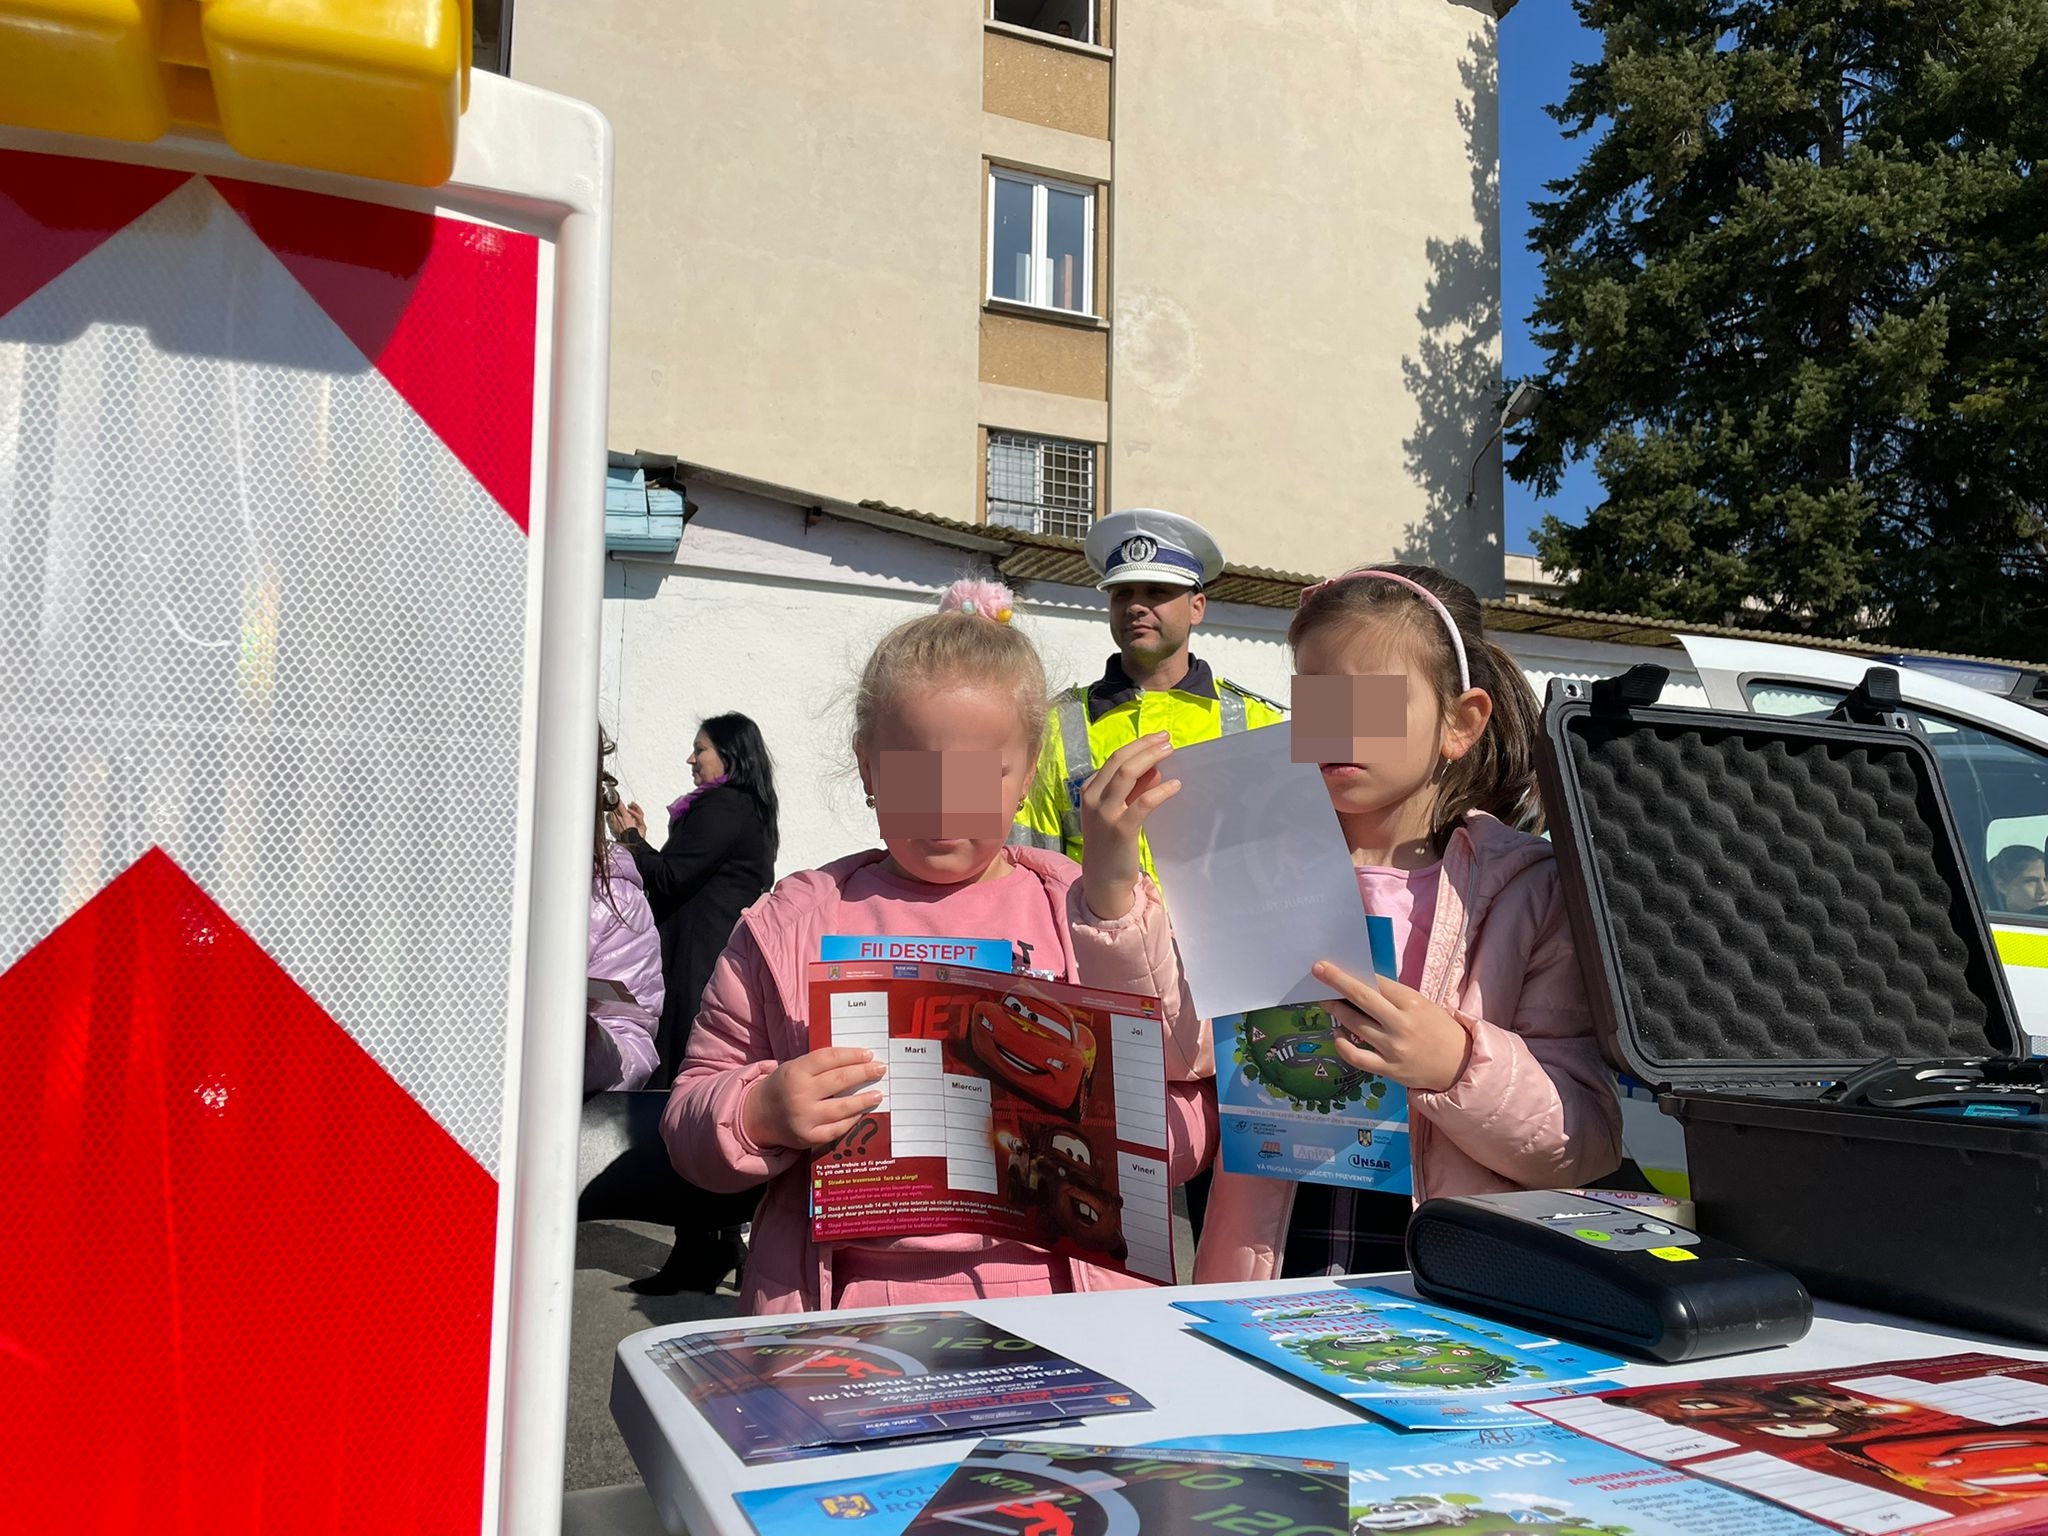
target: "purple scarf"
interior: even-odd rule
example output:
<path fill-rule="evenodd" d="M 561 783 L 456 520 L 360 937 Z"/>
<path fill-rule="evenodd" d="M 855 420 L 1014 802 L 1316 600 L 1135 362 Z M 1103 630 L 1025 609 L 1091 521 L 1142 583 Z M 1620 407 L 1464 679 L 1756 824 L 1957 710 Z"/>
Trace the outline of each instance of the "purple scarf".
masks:
<path fill-rule="evenodd" d="M 672 802 L 668 808 L 669 820 L 673 822 L 684 815 L 696 799 L 707 791 L 727 783 L 729 775 L 721 775 L 699 785 Z"/>

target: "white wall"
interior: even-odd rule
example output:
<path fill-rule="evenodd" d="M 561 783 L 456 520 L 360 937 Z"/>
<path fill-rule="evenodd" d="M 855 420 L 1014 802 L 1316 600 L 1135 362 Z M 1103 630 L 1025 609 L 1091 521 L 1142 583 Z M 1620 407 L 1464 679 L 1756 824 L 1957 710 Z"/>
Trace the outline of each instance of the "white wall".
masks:
<path fill-rule="evenodd" d="M 519 0 L 512 53 L 516 77 L 597 105 L 616 133 L 609 447 L 689 454 L 740 472 L 843 495 L 971 517 L 977 472 L 978 298 L 981 291 L 983 23 L 977 6 L 918 0 Z"/>
<path fill-rule="evenodd" d="M 1468 505 L 1468 471 L 1493 422 L 1501 344 L 1495 25 L 1491 5 L 1450 0 L 1156 0 L 1119 7 L 1116 19 L 1113 369 L 1110 437 L 1115 505 L 1171 507 L 1198 518 L 1236 560 L 1292 572 L 1331 573 L 1361 561 L 1401 556 L 1452 569 L 1487 596 L 1502 591 L 1502 505 L 1498 449 L 1488 449 Z"/>
<path fill-rule="evenodd" d="M 957 576 L 975 572 L 977 556 L 919 538 L 825 517 L 806 529 L 804 513 L 783 503 L 721 489 L 692 487 L 701 511 L 688 529 L 675 565 L 614 561 L 608 571 L 602 708 L 620 743 L 616 767 L 625 795 L 642 803 L 657 841 L 663 833 L 666 803 L 689 787 L 686 760 L 700 718 L 734 709 L 760 725 L 774 759 L 783 808 L 779 875 L 875 844 L 873 821 L 850 770 L 850 689 L 874 643 L 895 624 L 930 611 L 935 595 Z M 1092 590 L 1031 583 L 1020 591 L 1020 622 L 1038 645 L 1054 687 L 1094 678 L 1111 652 L 1103 598 Z M 1283 638 L 1289 611 L 1216 603 L 1196 637 L 1195 652 L 1241 686 L 1285 702 L 1291 669 Z M 1643 658 L 1682 662 L 1681 654 L 1508 635 L 1501 638 L 1541 692 L 1552 675 L 1587 679 L 1612 674 Z M 1674 671 L 1673 701 L 1705 703 L 1690 674 Z"/>

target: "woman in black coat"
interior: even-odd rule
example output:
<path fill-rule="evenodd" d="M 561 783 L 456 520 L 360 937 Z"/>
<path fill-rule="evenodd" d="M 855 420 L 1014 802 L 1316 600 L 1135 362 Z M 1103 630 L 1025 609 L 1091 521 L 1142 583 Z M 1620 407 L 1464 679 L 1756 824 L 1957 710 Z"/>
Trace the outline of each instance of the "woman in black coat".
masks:
<path fill-rule="evenodd" d="M 778 807 L 771 761 L 758 728 L 748 717 L 732 712 L 703 720 L 688 761 L 695 787 L 670 806 L 668 834 L 658 852 L 645 839 L 645 816 L 637 803 L 615 814 L 612 827 L 638 867 L 660 936 L 667 991 L 655 1038 L 660 1061 L 647 1087 L 669 1089 L 681 1064 L 703 992 L 743 910 L 770 890 L 778 842 Z M 759 1190 L 721 1197 L 692 1189 L 691 1208 L 701 1213 L 691 1227 L 678 1227 L 675 1247 L 657 1274 L 629 1283 L 642 1294 L 671 1294 L 684 1289 L 709 1291 L 745 1258 L 737 1228 L 750 1217 Z"/>
<path fill-rule="evenodd" d="M 620 813 L 616 830 L 637 864 L 660 932 L 667 992 L 655 1039 L 661 1063 L 647 1087 L 668 1089 L 680 1066 L 703 992 L 743 910 L 771 889 L 778 841 L 778 806 L 770 758 L 756 724 L 736 712 L 703 720 L 688 761 L 695 787 L 670 806 L 667 839 L 658 851 L 645 840 L 645 816 L 637 802 Z"/>

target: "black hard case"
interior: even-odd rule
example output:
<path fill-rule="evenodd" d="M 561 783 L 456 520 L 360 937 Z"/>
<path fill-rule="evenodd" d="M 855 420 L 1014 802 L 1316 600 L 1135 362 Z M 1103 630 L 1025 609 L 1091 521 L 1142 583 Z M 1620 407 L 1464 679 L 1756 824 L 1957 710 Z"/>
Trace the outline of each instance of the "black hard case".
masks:
<path fill-rule="evenodd" d="M 1640 669 L 1628 679 L 1600 684 L 1552 683 L 1537 764 L 1567 905 L 1602 1043 L 1611 1061 L 1659 1093 L 1660 1107 L 1682 1123 L 1699 1230 L 1795 1272 L 1816 1295 L 2048 1343 L 2048 1132 L 2029 1122 L 1979 1122 L 1826 1102 L 1825 1089 L 1880 1059 L 2008 1057 L 2025 1044 L 1930 747 L 1900 716 L 1869 723 L 1794 720 L 1631 702 L 1654 697 L 1662 669 Z"/>

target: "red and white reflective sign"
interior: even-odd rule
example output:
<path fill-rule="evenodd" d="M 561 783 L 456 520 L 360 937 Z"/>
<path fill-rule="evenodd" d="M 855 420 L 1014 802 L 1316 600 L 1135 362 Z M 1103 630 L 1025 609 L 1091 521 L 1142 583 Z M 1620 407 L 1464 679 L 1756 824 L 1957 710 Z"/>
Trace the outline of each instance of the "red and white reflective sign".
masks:
<path fill-rule="evenodd" d="M 0 137 L 0 781 L 0 1218 L 0 1526 L 10 1531 L 445 1532 L 524 1528 L 507 1397 L 561 1392 L 549 1351 L 573 1191 L 535 1188 L 573 1124 L 573 1096 L 526 1082 L 580 1058 L 581 874 L 587 878 L 602 453 L 605 133 L 594 113 L 502 82 L 481 81 L 455 183 L 429 197 L 302 176 L 286 187 L 217 148 L 152 146 L 146 164 L 19 133 Z M 554 112 L 588 163 L 556 166 L 559 190 L 493 170 L 518 152 L 516 124 Z M 517 1409 L 541 1444 L 562 1413 L 542 1400 Z"/>

